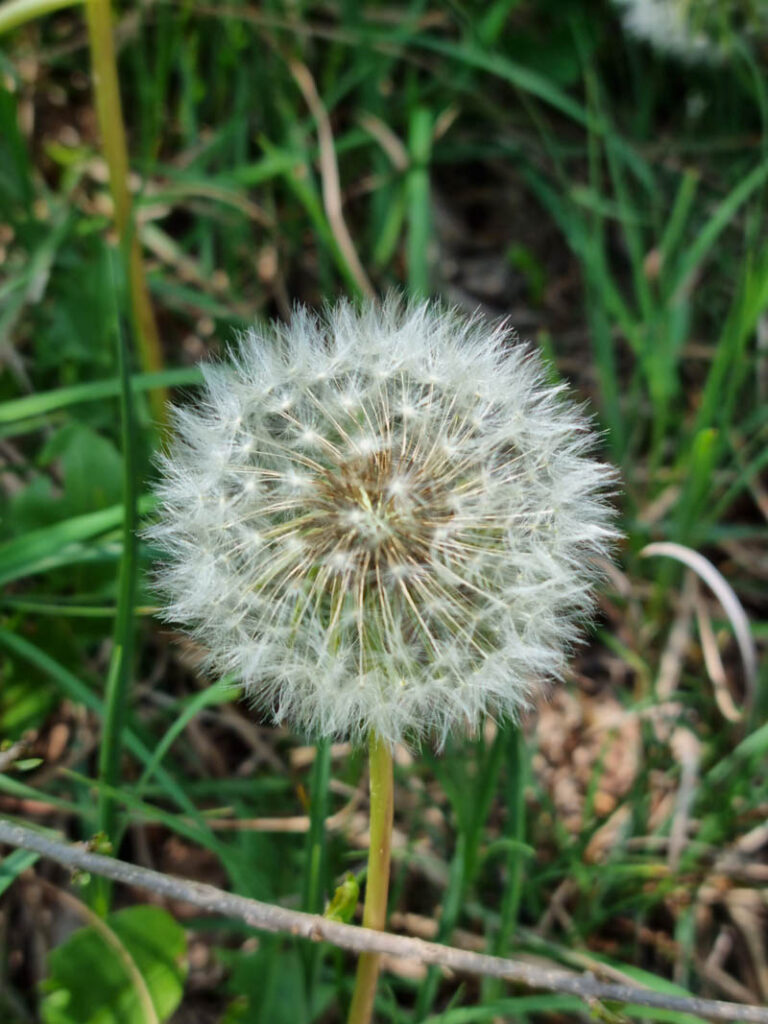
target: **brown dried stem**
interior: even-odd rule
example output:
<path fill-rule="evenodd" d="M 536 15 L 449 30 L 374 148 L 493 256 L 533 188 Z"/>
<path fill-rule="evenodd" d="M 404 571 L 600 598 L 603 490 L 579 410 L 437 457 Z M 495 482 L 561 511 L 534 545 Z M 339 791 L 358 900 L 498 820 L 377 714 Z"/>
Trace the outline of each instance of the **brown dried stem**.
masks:
<path fill-rule="evenodd" d="M 0 819 L 0 843 L 31 850 L 67 867 L 101 875 L 124 884 L 141 888 L 174 900 L 181 900 L 209 912 L 239 919 L 255 928 L 274 933 L 283 933 L 314 941 L 324 941 L 356 953 L 375 953 L 415 960 L 444 967 L 453 971 L 494 977 L 535 988 L 578 996 L 586 1001 L 603 1000 L 691 1013 L 711 1020 L 768 1024 L 768 1008 L 699 998 L 669 995 L 638 986 L 602 982 L 589 973 L 578 974 L 454 948 L 422 940 L 349 925 L 228 893 L 210 885 L 181 879 L 91 852 L 84 847 L 53 840 L 33 829 Z"/>

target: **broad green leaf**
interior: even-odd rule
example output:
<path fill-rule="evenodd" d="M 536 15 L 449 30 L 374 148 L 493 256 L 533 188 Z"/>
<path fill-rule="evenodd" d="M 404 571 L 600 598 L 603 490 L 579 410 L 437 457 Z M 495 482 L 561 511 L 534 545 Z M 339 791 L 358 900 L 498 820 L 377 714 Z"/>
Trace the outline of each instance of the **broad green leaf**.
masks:
<path fill-rule="evenodd" d="M 59 460 L 64 483 L 64 499 L 62 512 L 67 515 L 79 515 L 117 504 L 122 499 L 122 459 L 116 447 L 111 441 L 84 424 L 75 421 L 67 424 L 52 436 L 46 444 L 40 457 L 41 464 L 45 465 L 55 460 Z"/>
<path fill-rule="evenodd" d="M 157 1021 L 167 1021 L 181 1001 L 186 973 L 186 933 L 166 911 L 154 906 L 135 906 L 107 916 L 102 927 L 89 926 L 79 930 L 49 955 L 50 974 L 42 986 L 46 994 L 40 1006 L 43 1024 L 149 1024 L 148 999 Z"/>

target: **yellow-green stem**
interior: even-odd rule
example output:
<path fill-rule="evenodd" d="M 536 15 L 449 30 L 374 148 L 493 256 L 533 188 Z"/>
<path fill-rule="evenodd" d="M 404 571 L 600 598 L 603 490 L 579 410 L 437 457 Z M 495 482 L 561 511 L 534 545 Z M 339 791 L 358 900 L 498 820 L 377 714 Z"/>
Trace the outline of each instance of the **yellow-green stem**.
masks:
<path fill-rule="evenodd" d="M 363 918 L 363 926 L 384 931 L 386 924 L 393 813 L 393 776 L 391 752 L 388 745 L 375 734 L 371 734 L 369 743 L 370 765 L 370 839 Z M 378 978 L 380 955 L 365 953 L 359 957 L 354 991 L 347 1024 L 370 1024 Z"/>
<path fill-rule="evenodd" d="M 104 156 L 108 165 L 110 188 L 113 201 L 115 225 L 121 242 L 127 255 L 132 314 L 142 368 L 147 372 L 162 371 L 163 361 L 159 336 L 147 285 L 139 239 L 132 220 L 131 199 L 128 184 L 129 169 L 126 139 L 120 99 L 110 0 L 86 0 L 86 8 L 95 103 Z M 161 427 L 165 424 L 167 393 L 163 388 L 149 394 L 153 416 Z"/>

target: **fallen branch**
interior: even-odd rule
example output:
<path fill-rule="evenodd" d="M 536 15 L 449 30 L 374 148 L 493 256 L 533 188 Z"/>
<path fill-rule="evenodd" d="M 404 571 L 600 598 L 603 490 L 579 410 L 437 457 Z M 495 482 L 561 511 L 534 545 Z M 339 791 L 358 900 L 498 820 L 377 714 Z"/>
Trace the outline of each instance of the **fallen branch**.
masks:
<path fill-rule="evenodd" d="M 411 959 L 461 972 L 498 978 L 536 988 L 578 996 L 586 1001 L 603 1000 L 689 1013 L 713 1020 L 768 1024 L 768 1009 L 720 1001 L 664 994 L 641 987 L 599 981 L 590 973 L 576 974 L 454 948 L 439 944 L 350 925 L 228 893 L 210 885 L 181 879 L 91 852 L 84 847 L 55 841 L 28 827 L 0 820 L 0 842 L 30 850 L 68 867 L 100 875 L 129 886 L 139 887 L 174 900 L 180 900 L 212 913 L 239 919 L 255 928 L 270 932 L 283 933 L 313 941 L 324 941 L 356 953 L 370 952 Z"/>

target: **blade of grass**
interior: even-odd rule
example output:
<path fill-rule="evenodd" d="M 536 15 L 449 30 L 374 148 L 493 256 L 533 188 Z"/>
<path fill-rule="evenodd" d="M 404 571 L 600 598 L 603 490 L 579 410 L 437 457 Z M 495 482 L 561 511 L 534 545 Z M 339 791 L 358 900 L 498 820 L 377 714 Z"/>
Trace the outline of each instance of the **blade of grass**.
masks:
<path fill-rule="evenodd" d="M 7 630 L 0 628 L 0 644 L 36 668 L 53 681 L 70 700 L 86 707 L 100 717 L 105 714 L 104 702 L 93 690 L 42 650 L 25 639 Z M 196 818 L 200 818 L 199 812 L 180 785 L 163 769 L 156 767 L 154 771 L 166 795 L 176 803 L 179 808 Z M 152 756 L 148 748 L 131 727 L 127 726 L 124 733 L 125 746 L 144 766 L 152 762 Z"/>
<path fill-rule="evenodd" d="M 721 785 L 732 771 L 744 771 L 744 761 L 750 761 L 754 759 L 764 759 L 768 754 L 768 723 L 765 723 L 740 742 L 735 748 L 712 767 L 705 776 L 705 782 L 711 786 Z M 755 769 L 762 771 L 756 762 Z"/>
<path fill-rule="evenodd" d="M 608 170 L 617 206 L 617 218 L 621 226 L 630 260 L 636 300 L 646 319 L 650 321 L 653 311 L 653 301 L 647 276 L 644 267 L 644 247 L 640 229 L 642 223 L 639 211 L 634 207 L 625 178 L 623 163 L 616 142 L 617 136 L 613 129 L 604 106 L 604 98 L 601 92 L 597 75 L 592 64 L 583 54 L 585 48 L 582 40 L 581 46 L 584 78 L 590 110 L 595 121 L 605 126 L 605 130 L 601 137 Z M 649 171 L 645 168 L 642 176 L 647 179 Z M 577 39 L 582 34 L 577 29 Z"/>
<path fill-rule="evenodd" d="M 768 161 L 764 161 L 756 167 L 720 202 L 712 215 L 692 244 L 686 248 L 669 283 L 669 294 L 685 287 L 725 228 L 732 222 L 739 209 L 768 179 Z"/>
<path fill-rule="evenodd" d="M 74 6 L 86 0 L 8 0 L 0 6 L 0 35 L 5 33 L 27 22 L 70 6 Z"/>
<path fill-rule="evenodd" d="M 115 606 L 100 605 L 71 604 L 64 601 L 29 599 L 0 595 L 0 601 L 4 607 L 43 616 L 59 616 L 67 618 L 113 618 L 117 610 Z M 136 609 L 137 614 L 148 613 L 145 609 Z"/>
<path fill-rule="evenodd" d="M 154 776 L 171 746 L 193 718 L 204 708 L 221 703 L 234 700 L 238 692 L 237 688 L 228 680 L 223 680 L 202 690 L 193 697 L 179 713 L 154 749 L 151 757 L 134 787 L 137 797 L 142 795 Z"/>
<path fill-rule="evenodd" d="M 72 801 L 50 794 L 44 794 L 38 789 L 8 775 L 0 774 L 0 791 L 20 800 L 29 800 L 46 803 L 51 807 L 74 816 L 82 816 L 92 811 L 92 806 L 87 807 L 79 805 Z"/>
<path fill-rule="evenodd" d="M 43 801 L 67 813 L 87 820 L 93 812 L 91 791 L 95 790 L 99 800 L 104 794 L 114 802 L 134 811 L 140 820 L 160 823 L 170 831 L 196 843 L 219 857 L 239 891 L 248 892 L 248 880 L 234 851 L 220 841 L 207 825 L 204 817 L 193 807 L 192 815 L 182 817 L 139 798 L 125 789 L 110 787 L 71 769 L 62 768 L 58 774 L 83 786 L 88 798 L 79 804 L 45 792 L 0 773 L 0 791 L 20 799 Z"/>
<path fill-rule="evenodd" d="M 472 884 L 477 874 L 480 845 L 484 836 L 485 825 L 498 789 L 501 770 L 504 760 L 506 735 L 503 729 L 499 729 L 491 745 L 490 750 L 486 750 L 485 741 L 481 740 L 477 743 L 478 772 L 468 809 L 469 813 L 465 859 L 465 888 Z"/>
<path fill-rule="evenodd" d="M 269 153 L 254 163 L 243 164 L 232 169 L 224 178 L 225 183 L 233 182 L 249 188 L 255 188 L 267 182 L 290 173 L 300 159 L 296 154 L 282 150 L 270 148 Z"/>
<path fill-rule="evenodd" d="M 760 252 L 746 258 L 741 282 L 731 308 L 722 334 L 718 341 L 713 362 L 706 380 L 696 420 L 697 430 L 720 423 L 727 429 L 733 421 L 733 410 L 749 366 L 744 350 L 760 317 L 768 307 L 768 244 Z"/>
<path fill-rule="evenodd" d="M 88 791 L 95 790 L 100 802 L 106 799 L 131 811 L 142 821 L 158 822 L 173 832 L 184 837 L 217 854 L 224 861 L 227 857 L 228 852 L 226 848 L 205 825 L 204 818 L 198 815 L 199 825 L 192 822 L 189 818 L 167 811 L 136 796 L 126 788 L 114 787 L 70 769 L 62 768 L 61 775 L 84 786 Z M 38 799 L 41 793 L 36 790 Z"/>
<path fill-rule="evenodd" d="M 479 1006 L 455 1008 L 427 1018 L 421 1024 L 472 1024 L 495 1020 L 527 1020 L 527 1015 L 536 1013 L 566 1015 L 574 1019 L 585 1018 L 585 1002 L 574 997 L 537 995 L 502 999 Z M 692 1014 L 660 1008 L 653 1008 L 622 1004 L 620 1014 L 615 1013 L 611 1006 L 595 1001 L 590 1007 L 590 1018 L 618 1024 L 627 1016 L 673 1024 L 706 1024 L 703 1019 Z"/>
<path fill-rule="evenodd" d="M 326 738 L 317 743 L 310 781 L 310 805 L 309 809 L 310 825 L 306 841 L 302 885 L 302 908 L 310 913 L 323 913 L 326 868 L 325 820 L 327 816 L 331 765 L 331 745 Z M 301 948 L 308 1002 L 315 983 L 323 951 L 321 947 L 313 946 L 308 948 Z"/>
<path fill-rule="evenodd" d="M 587 111 L 542 75 L 498 53 L 491 52 L 468 42 L 456 42 L 425 35 L 416 35 L 407 40 L 409 46 L 430 50 L 486 72 L 547 103 L 581 125 L 592 124 L 592 119 Z"/>
<path fill-rule="evenodd" d="M 42 240 L 29 254 L 21 273 L 0 289 L 0 347 L 4 348 L 12 343 L 19 319 L 28 305 L 37 305 L 43 301 L 54 263 L 67 236 L 71 233 L 74 216 L 68 205 L 52 201 L 50 228 Z M 14 363 L 10 362 L 10 369 L 14 369 Z"/>
<path fill-rule="evenodd" d="M 307 871 L 305 869 L 302 905 L 308 912 L 317 913 L 322 912 L 323 892 L 324 830 L 327 813 L 331 764 L 331 750 L 330 743 L 326 738 L 318 743 L 312 769 L 310 784 L 310 827 L 307 838 L 306 853 Z"/>
<path fill-rule="evenodd" d="M 110 786 L 117 786 L 120 776 L 120 764 L 123 741 L 123 723 L 128 704 L 134 660 L 134 598 L 136 585 L 137 551 L 136 529 L 138 521 L 136 488 L 137 464 L 134 440 L 135 432 L 131 390 L 129 384 L 129 356 L 125 334 L 118 328 L 117 337 L 119 374 L 121 382 L 120 404 L 123 465 L 123 496 L 122 551 L 119 570 L 117 610 L 113 638 L 114 643 L 105 692 L 105 704 L 98 766 L 99 780 Z M 100 796 L 98 810 L 98 830 L 114 839 L 116 821 L 116 809 L 110 798 Z M 108 912 L 110 887 L 101 881 L 97 886 L 99 911 L 103 914 Z"/>
<path fill-rule="evenodd" d="M 488 1021 L 525 1019 L 526 1014 L 538 1012 L 543 1013 L 570 1013 L 581 1018 L 584 1012 L 584 1002 L 575 997 L 569 996 L 538 995 L 494 1000 L 479 1006 L 458 1007 L 427 1017 L 420 1024 L 471 1024 Z"/>
<path fill-rule="evenodd" d="M 464 831 L 460 829 L 457 835 L 456 846 L 451 863 L 448 884 L 443 900 L 436 941 L 448 943 L 460 913 L 465 888 L 466 866 L 466 844 Z M 420 1024 L 430 1012 L 435 1000 L 441 976 L 440 969 L 430 966 L 424 981 L 419 988 L 413 1018 L 414 1024 Z"/>
<path fill-rule="evenodd" d="M 0 861 L 0 897 L 4 893 L 20 874 L 32 866 L 38 860 L 38 855 L 30 851 L 16 849 Z"/>
<path fill-rule="evenodd" d="M 0 425 L 10 425 L 73 405 L 118 397 L 121 390 L 120 377 L 57 389 L 6 401 L 0 404 Z M 202 384 L 202 374 L 197 367 L 166 370 L 155 373 L 136 374 L 131 376 L 131 388 L 136 393 L 159 389 Z"/>
<path fill-rule="evenodd" d="M 434 119 L 430 110 L 422 106 L 418 106 L 411 112 L 409 130 L 409 149 L 411 164 L 406 177 L 406 201 L 408 230 L 407 234 L 406 257 L 409 291 L 410 297 L 425 298 L 429 293 L 429 250 L 431 231 L 429 164 L 431 152 Z"/>
<path fill-rule="evenodd" d="M 636 354 L 642 354 L 642 342 L 633 313 L 622 296 L 608 266 L 601 238 L 593 240 L 583 220 L 574 215 L 575 207 L 568 202 L 535 170 L 523 166 L 522 173 L 544 209 L 558 224 L 575 255 L 582 261 L 586 273 L 593 282 L 607 312 L 613 315 Z"/>
<path fill-rule="evenodd" d="M 43 527 L 0 545 L 0 585 L 64 564 L 68 548 L 80 542 L 107 534 L 119 527 L 124 520 L 124 505 L 117 505 L 95 512 L 73 517 L 49 527 Z M 155 496 L 147 495 L 138 500 L 137 508 L 140 515 L 150 511 L 156 501 Z"/>
<path fill-rule="evenodd" d="M 709 517 L 713 522 L 717 522 L 725 517 L 730 507 L 739 496 L 743 490 L 749 486 L 751 482 L 757 480 L 762 472 L 768 465 L 768 446 L 766 446 L 746 465 L 740 471 L 736 478 L 711 511 Z M 734 452 L 734 458 L 738 460 L 739 453 Z"/>
<path fill-rule="evenodd" d="M 284 159 L 289 156 L 264 137 L 259 140 L 269 156 L 275 158 L 281 168 L 280 176 L 301 204 L 309 218 L 319 240 L 330 255 L 340 274 L 353 294 L 357 296 L 361 295 L 360 287 L 356 276 L 339 246 L 326 216 L 322 201 L 313 177 L 308 154 L 298 154 L 290 160 Z"/>
<path fill-rule="evenodd" d="M 711 428 L 705 428 L 696 432 L 686 459 L 685 484 L 677 504 L 676 515 L 677 524 L 676 537 L 682 544 L 697 548 L 702 530 L 706 528 L 706 507 L 711 500 L 712 478 L 717 465 L 722 445 L 719 432 Z"/>
<path fill-rule="evenodd" d="M 506 838 L 512 841 L 508 849 L 507 862 L 507 877 L 502 899 L 500 927 L 491 951 L 496 955 L 506 956 L 509 944 L 517 924 L 520 903 L 522 894 L 523 872 L 527 848 L 525 844 L 525 796 L 527 751 L 522 729 L 516 727 L 505 732 L 504 749 L 506 764 L 505 790 L 507 811 Z"/>
<path fill-rule="evenodd" d="M 672 255 L 682 237 L 698 187 L 700 177 L 697 171 L 689 168 L 683 174 L 667 224 L 658 246 L 659 254 L 662 267 L 669 263 Z"/>

